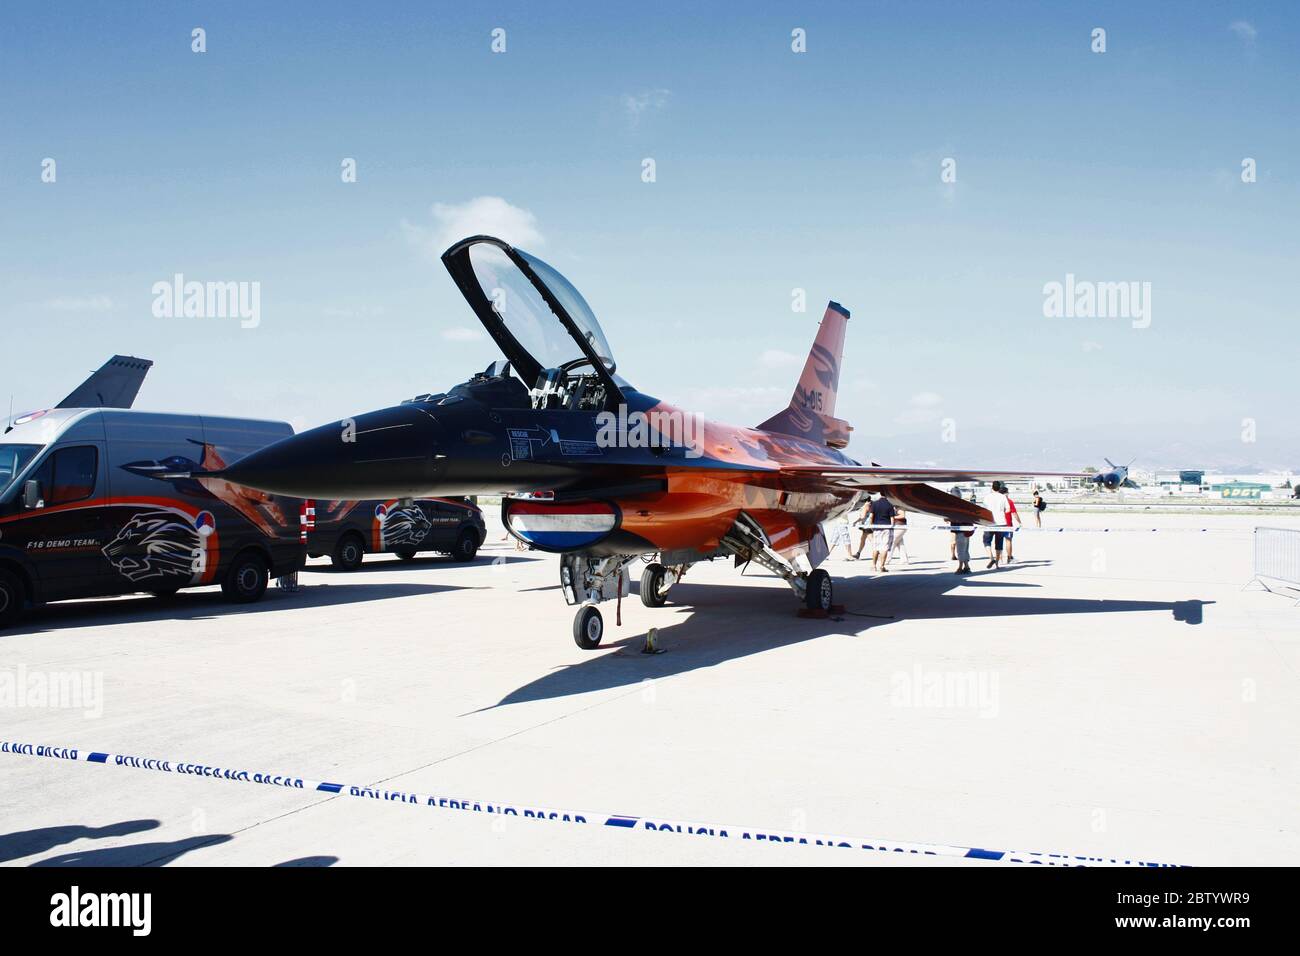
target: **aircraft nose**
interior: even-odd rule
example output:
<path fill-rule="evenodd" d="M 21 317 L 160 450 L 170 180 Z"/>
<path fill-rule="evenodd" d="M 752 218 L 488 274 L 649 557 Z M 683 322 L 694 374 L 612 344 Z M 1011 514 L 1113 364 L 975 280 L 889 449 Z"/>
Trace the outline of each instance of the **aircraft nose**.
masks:
<path fill-rule="evenodd" d="M 431 493 L 442 463 L 436 455 L 439 429 L 435 420 L 426 412 L 410 406 L 399 406 L 324 425 L 282 440 L 240 459 L 220 474 L 227 480 L 266 492 L 305 498 L 350 499 L 412 497 Z"/>

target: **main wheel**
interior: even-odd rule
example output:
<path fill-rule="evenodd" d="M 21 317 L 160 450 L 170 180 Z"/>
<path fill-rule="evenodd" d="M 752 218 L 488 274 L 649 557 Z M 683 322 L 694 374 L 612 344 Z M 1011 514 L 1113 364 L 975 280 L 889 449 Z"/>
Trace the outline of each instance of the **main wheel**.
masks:
<path fill-rule="evenodd" d="M 262 598 L 268 586 L 269 572 L 264 558 L 255 551 L 249 551 L 237 556 L 231 565 L 221 585 L 223 593 L 228 599 L 240 603 L 254 603 Z"/>
<path fill-rule="evenodd" d="M 642 603 L 648 607 L 660 607 L 665 605 L 667 590 L 664 586 L 666 571 L 662 564 L 652 563 L 644 569 L 641 576 L 639 592 Z"/>
<path fill-rule="evenodd" d="M 17 620 L 21 612 L 25 595 L 25 591 L 22 583 L 19 578 L 7 571 L 0 569 L 0 628 L 10 625 Z"/>
<path fill-rule="evenodd" d="M 360 535 L 355 533 L 348 533 L 339 539 L 331 556 L 332 566 L 341 571 L 354 571 L 361 566 L 365 551 L 364 543 Z"/>
<path fill-rule="evenodd" d="M 473 530 L 465 529 L 458 537 L 451 555 L 452 559 L 459 562 L 466 562 L 471 561 L 475 558 L 479 545 L 478 536 Z"/>
<path fill-rule="evenodd" d="M 416 550 L 404 547 L 395 549 L 394 553 L 400 560 L 409 562 L 415 558 L 417 554 Z"/>
<path fill-rule="evenodd" d="M 603 619 L 598 607 L 591 604 L 582 606 L 575 616 L 573 624 L 573 633 L 576 644 L 583 649 L 595 649 L 600 645 L 603 635 Z"/>
<path fill-rule="evenodd" d="M 806 582 L 805 601 L 806 607 L 812 610 L 829 611 L 833 602 L 833 588 L 830 576 L 824 569 L 815 569 L 808 577 Z"/>

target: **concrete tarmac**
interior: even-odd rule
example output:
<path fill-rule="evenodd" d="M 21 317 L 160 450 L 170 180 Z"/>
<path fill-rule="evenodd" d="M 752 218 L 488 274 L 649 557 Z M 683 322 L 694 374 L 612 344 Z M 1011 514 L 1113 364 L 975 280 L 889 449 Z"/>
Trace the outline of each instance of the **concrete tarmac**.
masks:
<path fill-rule="evenodd" d="M 411 563 L 374 555 L 353 575 L 313 561 L 296 594 L 274 590 L 252 607 L 227 606 L 215 589 L 47 606 L 0 636 L 0 677 L 51 682 L 77 674 L 84 699 L 0 701 L 0 739 L 299 774 L 310 778 L 524 804 L 890 840 L 1199 864 L 1291 864 L 1300 860 L 1300 611 L 1292 595 L 1250 589 L 1252 526 L 1285 522 L 1251 516 L 1048 514 L 1048 524 L 1095 530 L 1019 534 L 1012 566 L 985 572 L 977 533 L 970 577 L 951 574 L 948 534 L 915 515 L 905 543 L 910 556 L 880 575 L 838 553 L 827 563 L 846 613 L 827 620 L 798 619 L 794 596 L 778 578 L 722 560 L 695 566 L 658 610 L 625 598 L 617 628 L 613 603 L 604 605 L 607 646 L 588 652 L 575 647 L 554 556 L 516 551 L 495 523 L 477 562 L 461 565 L 431 554 Z M 8 865 L 675 864 L 1000 865 L 985 862 L 585 827 L 0 753 L 0 861 Z M 665 654 L 638 653 L 652 625 Z"/>

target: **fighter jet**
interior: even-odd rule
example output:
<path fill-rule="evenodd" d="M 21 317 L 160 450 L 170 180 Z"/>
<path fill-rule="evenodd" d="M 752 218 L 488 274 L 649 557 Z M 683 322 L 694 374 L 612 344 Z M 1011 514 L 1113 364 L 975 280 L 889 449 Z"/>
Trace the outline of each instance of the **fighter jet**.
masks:
<path fill-rule="evenodd" d="M 549 264 L 496 238 L 476 235 L 452 245 L 441 259 L 470 307 L 505 357 L 453 389 L 315 428 L 267 447 L 214 474 L 263 491 L 312 498 L 397 498 L 501 493 L 503 522 L 510 534 L 539 550 L 558 553 L 561 590 L 568 604 L 577 606 L 572 635 L 580 648 L 597 648 L 605 631 L 599 603 L 628 594 L 632 562 L 643 559 L 639 596 L 647 607 L 663 606 L 673 585 L 698 561 L 732 557 L 737 567 L 753 562 L 781 577 L 814 615 L 834 607 L 832 579 L 820 565 L 829 553 L 821 525 L 851 509 L 864 492 L 880 492 L 898 506 L 962 523 L 992 524 L 989 511 L 931 485 L 1029 477 L 1026 471 L 865 466 L 844 453 L 851 428 L 834 416 L 849 309 L 830 301 L 788 406 L 753 428 L 715 423 L 640 391 L 622 377 L 597 317 L 577 289 Z M 1083 477 L 1077 473 L 1037 472 L 1039 476 Z"/>
<path fill-rule="evenodd" d="M 1128 477 L 1129 469 L 1133 461 L 1125 465 L 1117 465 L 1105 457 L 1105 462 L 1109 466 L 1109 470 L 1092 475 L 1090 480 L 1097 486 L 1097 490 L 1105 489 L 1111 491 L 1115 491 L 1122 488 L 1135 489 L 1140 487 Z"/>

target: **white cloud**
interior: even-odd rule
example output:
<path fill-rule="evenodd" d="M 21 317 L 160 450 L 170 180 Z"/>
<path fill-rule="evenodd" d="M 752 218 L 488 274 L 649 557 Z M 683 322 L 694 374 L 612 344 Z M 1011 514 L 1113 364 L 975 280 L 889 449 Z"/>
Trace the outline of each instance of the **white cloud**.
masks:
<path fill-rule="evenodd" d="M 433 225 L 425 226 L 402 221 L 401 227 L 408 241 L 435 260 L 450 246 L 461 239 L 480 234 L 493 236 L 513 245 L 529 248 L 544 245 L 544 238 L 538 229 L 535 215 L 526 209 L 511 204 L 501 197 L 481 196 L 460 204 L 448 203 L 435 203 L 431 208 Z"/>
<path fill-rule="evenodd" d="M 910 403 L 913 407 L 922 408 L 932 408 L 941 404 L 942 400 L 941 396 L 936 393 L 929 391 L 918 393 L 912 396 Z"/>
<path fill-rule="evenodd" d="M 1256 29 L 1249 21 L 1239 20 L 1230 23 L 1228 29 L 1246 43 L 1251 44 L 1256 39 L 1258 34 Z"/>
<path fill-rule="evenodd" d="M 42 302 L 42 308 L 53 311 L 78 312 L 108 312 L 113 310 L 114 306 L 112 299 L 106 295 L 92 295 L 77 297 L 58 297 Z"/>
<path fill-rule="evenodd" d="M 671 94 L 670 90 L 660 88 L 636 94 L 624 94 L 621 98 L 621 103 L 630 125 L 633 129 L 637 128 L 645 115 L 663 110 L 667 105 Z"/>
<path fill-rule="evenodd" d="M 1083 341 L 1082 348 L 1084 352 L 1089 352 L 1098 351 L 1103 348 L 1102 344 L 1091 340 Z"/>
<path fill-rule="evenodd" d="M 483 336 L 480 330 L 470 327 L 461 326 L 449 328 L 442 330 L 440 334 L 445 341 L 462 343 L 481 340 Z"/>
<path fill-rule="evenodd" d="M 802 361 L 800 356 L 786 351 L 775 349 L 768 349 L 761 353 L 758 360 L 765 369 L 779 369 L 799 366 Z"/>

